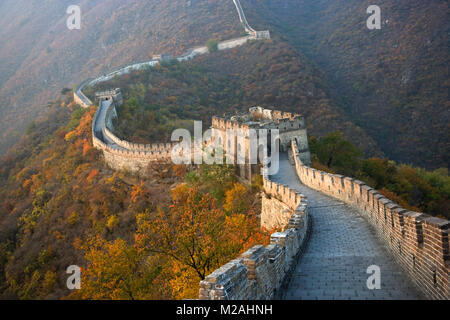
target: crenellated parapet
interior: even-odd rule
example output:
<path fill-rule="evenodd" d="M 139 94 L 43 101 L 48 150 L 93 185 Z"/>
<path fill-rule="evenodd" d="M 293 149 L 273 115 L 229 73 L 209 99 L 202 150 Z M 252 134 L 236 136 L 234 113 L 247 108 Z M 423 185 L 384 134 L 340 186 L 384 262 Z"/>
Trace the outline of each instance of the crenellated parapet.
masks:
<path fill-rule="evenodd" d="M 287 275 L 290 274 L 307 241 L 310 230 L 310 221 L 308 215 L 306 197 L 293 190 L 270 181 L 267 177 L 263 177 L 264 182 L 263 189 L 266 194 L 272 197 L 272 201 L 280 201 L 290 210 L 288 217 L 276 207 L 271 207 L 271 201 L 263 202 L 263 211 L 265 206 L 270 206 L 271 214 L 284 217 L 282 222 L 284 226 L 280 232 L 272 233 L 269 246 L 258 245 L 253 247 L 237 258 L 229 262 L 213 272 L 200 282 L 199 299 L 204 300 L 265 300 L 274 298 L 280 290 L 286 280 Z"/>
<path fill-rule="evenodd" d="M 266 194 L 270 196 L 278 199 L 285 204 L 292 210 L 294 210 L 301 205 L 303 201 L 307 198 L 299 192 L 295 190 L 291 189 L 286 185 L 282 185 L 277 183 L 270 180 L 266 177 L 263 177 L 263 189 Z"/>
<path fill-rule="evenodd" d="M 103 91 L 104 92 L 98 92 L 95 94 L 96 100 L 106 100 L 111 99 L 114 101 L 115 105 L 119 107 L 120 106 L 123 104 L 123 99 L 122 94 L 120 88 L 115 88 L 115 89 Z"/>
<path fill-rule="evenodd" d="M 291 147 L 291 141 L 294 140 L 298 144 L 301 158 L 304 163 L 311 164 L 306 124 L 304 117 L 300 114 L 280 111 L 278 110 L 266 109 L 258 106 L 250 108 L 248 112 L 224 118 L 216 117 L 212 117 L 212 127 L 222 133 L 221 135 L 228 130 L 239 131 L 244 134 L 247 139 L 250 136 L 248 131 L 253 130 L 260 132 L 265 131 L 273 137 L 277 137 L 277 141 L 280 151 L 285 152 Z M 244 150 L 250 150 L 250 142 L 246 140 Z M 224 150 L 227 150 L 228 146 L 224 144 Z M 234 148 L 233 143 L 229 147 Z"/>
<path fill-rule="evenodd" d="M 248 133 L 249 129 L 251 128 L 248 124 L 242 123 L 235 121 L 218 117 L 214 116 L 212 118 L 212 127 L 215 129 L 224 130 L 222 131 L 231 130 L 241 130 L 244 132 Z"/>
<path fill-rule="evenodd" d="M 297 173 L 302 183 L 312 188 L 344 202 L 357 209 L 372 225 L 408 275 L 429 298 L 436 299 L 450 299 L 450 264 L 449 243 L 450 221 L 430 216 L 424 213 L 412 212 L 403 208 L 364 183 L 358 180 L 340 175 L 327 173 L 304 165 L 299 156 L 297 144 L 292 140 L 292 149 Z"/>
<path fill-rule="evenodd" d="M 298 118 L 302 118 L 302 115 L 295 113 L 285 112 L 277 110 L 267 109 L 257 106 L 249 109 L 249 113 L 254 117 L 260 117 L 261 119 L 265 119 L 273 121 L 275 121 L 283 119 L 287 119 L 291 121 L 292 121 Z"/>
<path fill-rule="evenodd" d="M 212 127 L 220 130 L 235 129 L 240 129 L 246 131 L 250 129 L 277 129 L 281 133 L 298 130 L 307 129 L 303 115 L 292 113 L 269 109 L 264 109 L 261 107 L 250 107 L 248 113 L 232 116 L 227 118 L 215 117 L 212 118 Z"/>
<path fill-rule="evenodd" d="M 114 99 L 109 99 L 107 94 L 103 93 L 99 98 L 99 107 L 94 117 L 92 126 L 93 146 L 102 151 L 106 162 L 111 168 L 118 170 L 126 170 L 138 173 L 144 173 L 150 163 L 156 161 L 169 161 L 172 155 L 172 151 L 175 144 L 170 143 L 148 144 L 147 145 L 128 142 L 120 139 L 108 128 L 112 128 L 112 118 L 116 116 Z M 117 90 L 113 91 L 117 94 Z"/>

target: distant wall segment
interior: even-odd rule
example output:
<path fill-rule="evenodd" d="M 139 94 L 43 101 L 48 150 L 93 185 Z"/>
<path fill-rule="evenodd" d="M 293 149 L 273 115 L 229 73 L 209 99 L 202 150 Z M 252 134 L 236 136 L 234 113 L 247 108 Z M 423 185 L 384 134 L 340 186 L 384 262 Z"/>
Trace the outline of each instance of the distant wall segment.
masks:
<path fill-rule="evenodd" d="M 166 160 L 170 158 L 173 144 L 147 144 L 149 145 L 137 144 L 122 140 L 115 136 L 112 131 L 112 118 L 117 115 L 115 105 L 120 106 L 122 102 L 122 97 L 120 92 L 115 92 L 120 89 L 116 89 L 108 93 L 108 92 L 99 93 L 96 97 L 99 101 L 99 108 L 94 117 L 92 133 L 94 146 L 104 152 L 106 164 L 115 169 L 125 169 L 134 172 L 141 172 L 151 161 Z M 82 82 L 74 91 L 74 101 L 82 107 L 87 108 L 95 104 L 82 92 L 84 88 L 89 85 L 93 85 L 113 79 L 114 77 L 126 74 L 134 70 L 139 70 L 145 67 L 151 67 L 159 64 L 161 59 L 154 59 L 150 61 L 131 64 L 105 75 L 103 75 L 95 79 L 88 79 Z M 225 41 L 219 42 L 218 47 L 219 50 L 225 50 L 244 45 L 250 40 L 259 40 L 270 39 L 270 33 L 267 31 L 258 32 L 252 29 L 248 24 L 241 6 L 238 0 L 235 3 L 239 16 L 240 20 L 245 22 L 244 26 L 249 35 Z M 174 58 L 180 62 L 190 60 L 197 56 L 209 53 L 208 47 L 204 46 L 190 48 L 184 55 Z M 103 103 L 110 97 L 114 101 L 110 104 Z"/>
<path fill-rule="evenodd" d="M 117 76 L 120 76 L 145 67 L 152 67 L 160 63 L 160 59 L 151 59 L 153 60 L 137 63 L 129 64 L 105 75 L 103 75 L 95 79 L 88 79 L 82 82 L 74 91 L 74 101 L 84 108 L 90 107 L 94 103 L 81 91 L 88 85 L 94 85 L 98 83 L 108 81 Z M 244 45 L 250 40 L 269 40 L 271 37 L 269 31 L 255 31 L 248 23 L 239 0 L 233 0 L 237 10 L 240 20 L 243 25 L 245 30 L 249 35 L 219 42 L 218 46 L 218 50 L 225 50 Z M 209 53 L 207 46 L 199 46 L 190 49 L 185 53 L 175 58 L 180 62 L 190 60 L 199 55 L 203 55 Z M 163 54 L 161 55 L 154 55 L 157 56 L 166 56 Z"/>

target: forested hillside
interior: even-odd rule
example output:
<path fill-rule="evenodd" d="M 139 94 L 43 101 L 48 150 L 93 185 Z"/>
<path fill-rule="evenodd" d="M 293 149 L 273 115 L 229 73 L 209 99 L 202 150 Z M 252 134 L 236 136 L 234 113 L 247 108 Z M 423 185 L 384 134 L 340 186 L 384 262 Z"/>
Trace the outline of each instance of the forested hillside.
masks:
<path fill-rule="evenodd" d="M 216 52 L 187 63 L 170 62 L 130 74 L 90 88 L 86 92 L 93 98 L 93 91 L 121 87 L 125 98 L 125 104 L 118 108 L 118 117 L 114 122 L 115 133 L 123 139 L 140 143 L 169 142 L 171 132 L 178 127 L 192 128 L 192 120 L 204 120 L 205 128 L 210 126 L 211 116 L 242 111 L 252 106 L 251 102 L 259 99 L 261 106 L 295 112 L 306 115 L 314 166 L 319 169 L 360 179 L 409 210 L 428 213 L 434 216 L 449 217 L 450 182 L 447 169 L 443 168 L 431 172 L 379 157 L 375 152 L 375 143 L 367 144 L 370 139 L 362 130 L 345 119 L 346 115 L 327 98 L 325 89 L 321 87 L 321 74 L 314 68 L 303 68 L 305 58 L 297 54 L 291 46 L 278 40 L 267 42 L 254 42 L 234 50 L 231 55 L 227 52 Z M 269 85 L 274 91 L 268 91 Z M 303 96 L 299 92 L 308 93 Z"/>
<path fill-rule="evenodd" d="M 330 98 L 358 125 L 365 129 L 389 158 L 402 162 L 433 168 L 448 167 L 450 150 L 450 122 L 449 73 L 450 57 L 449 52 L 450 14 L 448 1 L 433 0 L 429 1 L 413 0 L 386 0 L 375 2 L 367 0 L 282 0 L 244 1 L 244 7 L 248 8 L 249 19 L 271 25 L 283 39 L 291 42 L 298 50 L 306 54 L 311 63 L 317 63 L 326 76 L 326 84 L 330 89 Z M 368 30 L 366 23 L 368 16 L 366 9 L 373 4 L 380 6 L 382 15 L 382 30 Z"/>
<path fill-rule="evenodd" d="M 87 94 L 93 95 L 94 90 L 120 87 L 125 95 L 125 105 L 119 109 L 119 119 L 115 127 L 118 134 L 123 138 L 144 143 L 168 141 L 173 128 L 184 123 L 178 120 L 202 120 L 206 125 L 210 125 L 212 116 L 248 110 L 249 107 L 257 105 L 270 108 L 299 113 L 306 117 L 309 132 L 320 137 L 331 131 L 339 130 L 370 155 L 380 155 L 378 148 L 371 138 L 360 128 L 354 125 L 343 112 L 330 101 L 322 84 L 321 74 L 307 63 L 306 59 L 295 51 L 293 47 L 279 40 L 257 41 L 232 50 L 222 51 L 199 57 L 188 63 L 167 63 L 159 66 L 120 77 L 87 90 Z"/>
<path fill-rule="evenodd" d="M 69 0 L 1 0 L 0 5 L 0 83 L 0 151 L 5 152 L 22 134 L 27 124 L 38 114 L 44 112 L 47 101 L 54 99 L 63 87 L 69 87 L 77 84 L 89 77 L 98 76 L 122 65 L 151 59 L 153 54 L 165 53 L 178 54 L 193 46 L 202 45 L 210 38 L 227 39 L 240 35 L 243 31 L 233 2 L 226 0 L 154 0 L 150 1 L 130 0 L 78 1 L 82 11 L 81 30 L 69 30 L 66 25 L 68 6 L 75 4 Z"/>
<path fill-rule="evenodd" d="M 344 138 L 341 132 L 332 132 L 319 139 L 310 135 L 309 140 L 313 166 L 318 169 L 335 174 L 340 174 L 360 180 L 378 191 L 389 199 L 397 203 L 406 209 L 417 212 L 424 212 L 428 214 L 446 219 L 450 219 L 450 179 L 447 168 L 441 168 L 431 171 L 395 162 L 391 160 L 374 157 L 362 158 L 362 152 L 350 142 Z"/>
<path fill-rule="evenodd" d="M 95 107 L 81 109 L 74 104 L 70 87 L 92 76 L 99 76 L 121 65 L 149 59 L 156 53 L 180 54 L 190 47 L 242 35 L 243 30 L 231 0 L 80 1 L 83 12 L 82 31 L 69 31 L 65 24 L 68 0 L 3 0 L 0 4 L 0 262 L 0 298 L 41 299 L 189 299 L 198 297 L 198 280 L 255 244 L 266 244 L 271 231 L 259 229 L 261 178 L 243 186 L 237 179 L 231 166 L 208 166 L 188 167 L 156 162 L 141 176 L 111 170 L 105 165 L 101 153 L 93 147 L 91 132 Z M 251 26 L 258 30 L 271 29 L 272 40 L 250 42 L 242 47 L 210 53 L 182 63 L 171 61 L 119 77 L 84 91 L 93 99 L 95 90 L 122 88 L 125 104 L 118 109 L 119 117 L 114 120 L 115 134 L 124 139 L 142 143 L 168 142 L 173 129 L 190 126 L 193 120 L 202 120 L 207 128 L 213 116 L 243 111 L 255 105 L 303 114 L 306 118 L 314 166 L 322 170 L 345 174 L 363 180 L 406 208 L 449 218 L 450 181 L 447 168 L 430 171 L 402 164 L 411 163 L 429 168 L 448 167 L 449 144 L 448 5 L 447 1 L 382 0 L 383 30 L 369 31 L 366 26 L 368 0 L 242 0 Z M 71 294 L 66 285 L 66 268 L 69 264 L 83 267 L 83 288 Z"/>
<path fill-rule="evenodd" d="M 30 125 L 24 138 L 0 160 L 0 298 L 41 299 L 73 298 L 98 299 L 180 299 L 197 297 L 199 281 L 219 266 L 255 244 L 269 242 L 268 233 L 260 229 L 257 216 L 260 212 L 260 181 L 255 181 L 253 185 L 245 186 L 237 182 L 231 166 L 203 166 L 191 168 L 163 163 L 155 163 L 149 166 L 147 174 L 140 177 L 108 169 L 98 151 L 92 146 L 91 127 L 95 108 L 85 110 L 77 108 L 68 95 L 50 104 L 48 116 Z M 72 296 L 66 286 L 68 265 L 77 265 L 83 268 L 83 288 Z"/>
<path fill-rule="evenodd" d="M 371 31 L 366 26 L 368 1 L 326 0 L 311 1 L 307 0 L 243 0 L 242 4 L 250 22 L 257 29 L 270 29 L 277 40 L 292 42 L 299 56 L 306 55 L 302 62 L 306 69 L 317 63 L 314 75 L 332 105 L 341 110 L 335 113 L 344 122 L 350 121 L 363 129 L 378 145 L 369 142 L 369 150 L 373 145 L 374 153 L 381 151 L 394 160 L 434 168 L 448 166 L 449 143 L 448 52 L 449 17 L 448 1 L 400 1 L 384 0 L 377 4 L 382 8 L 383 29 Z M 126 63 L 148 59 L 155 53 L 179 53 L 191 46 L 204 44 L 210 38 L 225 39 L 242 34 L 242 30 L 232 1 L 193 0 L 189 1 L 129 1 L 125 4 L 117 0 L 101 1 L 82 1 L 83 19 L 82 31 L 70 31 L 65 27 L 67 1 L 17 1 L 5 0 L 0 5 L 0 14 L 4 17 L 0 23 L 0 149 L 4 150 L 22 134 L 27 122 L 44 109 L 46 102 L 56 95 L 63 86 L 71 86 L 90 76 L 96 76 Z M 268 95 L 277 88 L 266 80 Z M 308 91 L 299 91 L 297 95 L 306 95 Z"/>

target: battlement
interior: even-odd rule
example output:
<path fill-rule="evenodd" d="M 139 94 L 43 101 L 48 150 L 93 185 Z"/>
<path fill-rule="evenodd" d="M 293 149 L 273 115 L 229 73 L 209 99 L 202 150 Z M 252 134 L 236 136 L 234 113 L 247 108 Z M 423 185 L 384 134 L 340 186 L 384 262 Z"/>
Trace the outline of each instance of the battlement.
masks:
<path fill-rule="evenodd" d="M 279 149 L 284 152 L 289 149 L 292 140 L 296 141 L 300 147 L 300 155 L 303 162 L 307 164 L 311 164 L 306 124 L 304 117 L 299 114 L 267 109 L 258 106 L 250 108 L 248 113 L 240 114 L 224 118 L 212 117 L 212 128 L 223 132 L 229 130 L 240 131 L 247 139 L 250 135 L 250 130 L 267 130 L 267 133 L 278 135 L 277 140 L 279 144 Z M 250 141 L 246 141 L 245 151 L 250 149 Z M 229 148 L 225 144 L 224 149 Z"/>
<path fill-rule="evenodd" d="M 372 224 L 379 235 L 383 239 L 398 262 L 409 276 L 428 297 L 434 299 L 450 299 L 450 264 L 449 243 L 450 221 L 430 216 L 422 213 L 412 212 L 401 207 L 361 181 L 340 175 L 327 173 L 304 165 L 300 158 L 296 142 L 292 141 L 292 151 L 298 176 L 303 184 L 344 202 L 355 208 Z"/>
<path fill-rule="evenodd" d="M 105 128 L 105 132 L 106 136 L 114 142 L 117 146 L 130 152 L 130 154 L 136 153 L 139 154 L 146 154 L 149 156 L 156 154 L 170 154 L 172 150 L 176 143 L 165 143 L 143 144 L 139 144 L 126 141 L 119 138 L 112 133 L 109 129 Z"/>
<path fill-rule="evenodd" d="M 212 119 L 212 127 L 215 129 L 226 131 L 227 130 L 243 130 L 244 132 L 248 132 L 250 128 L 251 127 L 247 124 L 240 123 L 236 121 L 231 120 L 227 120 L 219 117 L 213 116 Z"/>
<path fill-rule="evenodd" d="M 266 109 L 259 106 L 257 106 L 249 109 L 249 113 L 255 117 L 260 117 L 260 118 L 274 121 L 284 119 L 288 119 L 292 121 L 296 119 L 297 118 L 301 118 L 303 117 L 299 114 L 285 112 L 277 110 Z"/>
<path fill-rule="evenodd" d="M 303 251 L 309 236 L 310 229 L 310 222 L 307 211 L 306 198 L 294 191 L 284 186 L 280 186 L 264 177 L 264 191 L 278 197 L 283 201 L 286 201 L 285 205 L 294 209 L 289 215 L 284 231 L 276 232 L 271 235 L 271 243 L 267 246 L 257 245 L 248 250 L 236 259 L 229 262 L 213 272 L 200 282 L 199 299 L 206 300 L 266 300 L 274 298 L 286 280 L 287 275 L 291 273 L 299 256 Z M 283 214 L 279 210 L 275 210 L 271 213 L 276 215 Z M 270 202 L 263 202 L 263 206 L 270 206 Z"/>
<path fill-rule="evenodd" d="M 114 89 L 101 92 L 96 92 L 95 94 L 96 100 L 107 100 L 112 99 L 115 103 L 115 104 L 119 106 L 123 104 L 123 99 L 122 94 L 120 88 L 116 88 Z"/>
<path fill-rule="evenodd" d="M 96 92 L 95 96 L 96 96 L 97 99 L 106 99 L 106 98 L 120 94 L 121 94 L 121 92 L 120 88 L 116 88 L 114 89 L 107 90 L 100 92 Z"/>
<path fill-rule="evenodd" d="M 270 180 L 266 177 L 263 177 L 263 189 L 265 193 L 278 199 L 285 204 L 292 210 L 294 210 L 302 204 L 302 200 L 307 198 L 299 192 L 291 189 L 288 186 L 279 184 Z"/>
<path fill-rule="evenodd" d="M 277 129 L 281 133 L 299 130 L 306 129 L 304 117 L 298 114 L 268 109 L 264 109 L 260 107 L 251 107 L 248 113 L 236 115 L 226 118 L 212 117 L 212 127 L 219 130 L 225 130 L 232 129 L 237 130 L 239 129 L 247 132 L 251 129 Z"/>

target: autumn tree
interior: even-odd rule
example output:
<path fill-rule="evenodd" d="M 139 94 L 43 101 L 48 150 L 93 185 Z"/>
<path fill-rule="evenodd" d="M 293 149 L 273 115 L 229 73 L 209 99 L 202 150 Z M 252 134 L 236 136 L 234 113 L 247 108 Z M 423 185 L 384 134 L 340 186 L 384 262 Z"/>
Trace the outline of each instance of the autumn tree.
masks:
<path fill-rule="evenodd" d="M 225 192 L 225 198 L 224 209 L 234 214 L 248 214 L 253 200 L 250 194 L 249 190 L 240 183 L 235 183 L 232 188 Z"/>
<path fill-rule="evenodd" d="M 394 175 L 396 171 L 395 163 L 390 162 L 386 159 L 373 158 L 369 158 L 362 162 L 362 170 L 363 174 L 373 181 L 374 181 L 373 188 L 380 189 L 386 186 L 392 180 Z"/>
<path fill-rule="evenodd" d="M 196 188 L 203 192 L 207 192 L 216 199 L 221 204 L 225 196 L 225 192 L 232 187 L 236 179 L 235 175 L 234 166 L 223 164 L 211 164 L 213 165 L 202 164 L 199 167 L 197 172 L 190 172 L 184 177 L 188 185 Z"/>
<path fill-rule="evenodd" d="M 88 263 L 86 268 L 82 270 L 82 280 L 81 289 L 72 294 L 70 298 L 83 299 L 106 300 L 123 300 L 150 299 L 161 298 L 160 293 L 157 292 L 158 286 L 154 286 L 154 281 L 162 271 L 160 264 L 153 260 L 151 256 L 141 254 L 139 250 L 134 246 L 127 244 L 124 240 L 118 239 L 110 242 L 98 237 L 94 237 L 83 244 L 81 248 L 85 253 L 85 257 Z"/>
<path fill-rule="evenodd" d="M 222 255 L 223 247 L 226 243 L 226 233 L 224 229 L 225 214 L 216 204 L 216 200 L 208 194 L 202 194 L 195 188 L 189 188 L 185 185 L 181 185 L 172 191 L 173 205 L 166 211 L 159 209 L 154 218 L 148 213 L 141 214 L 137 217 L 138 221 L 137 244 L 150 252 L 165 255 L 193 269 L 200 279 L 204 279 L 208 273 L 218 266 L 218 262 L 227 258 Z"/>
<path fill-rule="evenodd" d="M 351 172 L 357 169 L 362 152 L 350 142 L 346 140 L 342 132 L 332 132 L 319 140 L 315 139 L 311 139 L 311 143 L 310 147 L 312 153 L 316 154 L 320 161 L 329 168 L 339 168 L 344 174 L 348 171 Z"/>
<path fill-rule="evenodd" d="M 209 52 L 213 52 L 218 51 L 218 46 L 219 42 L 217 40 L 213 39 L 209 39 L 206 43 L 206 47 L 208 48 Z"/>

